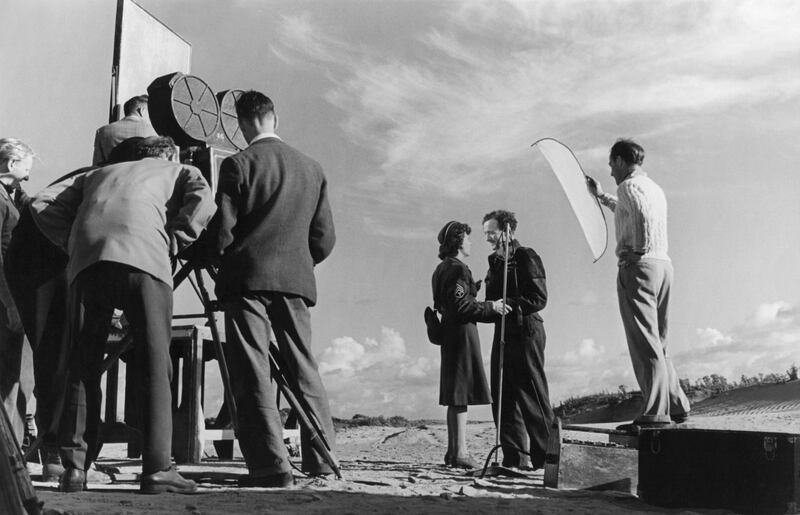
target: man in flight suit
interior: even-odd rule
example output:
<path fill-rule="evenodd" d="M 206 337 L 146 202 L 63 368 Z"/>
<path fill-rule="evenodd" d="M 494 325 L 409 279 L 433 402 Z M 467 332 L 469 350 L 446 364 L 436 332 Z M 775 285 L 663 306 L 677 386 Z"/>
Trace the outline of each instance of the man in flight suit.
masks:
<path fill-rule="evenodd" d="M 506 230 L 510 238 L 508 258 L 507 301 L 512 310 L 506 317 L 505 334 L 501 334 L 501 320 L 496 316 L 494 340 L 491 357 L 491 380 L 494 419 L 501 418 L 500 437 L 503 453 L 503 466 L 525 468 L 529 465 L 535 470 L 544 466 L 548 438 L 554 414 L 550 403 L 548 386 L 544 370 L 545 333 L 542 318 L 539 313 L 546 305 L 547 293 L 544 268 L 541 259 L 533 249 L 521 246 L 513 236 L 518 223 L 513 213 L 501 210 L 485 214 L 483 227 L 486 238 L 495 252 L 489 256 L 489 268 L 485 282 L 487 300 L 495 300 L 503 297 L 504 251 Z M 504 347 L 502 394 L 502 411 L 498 414 L 498 400 L 501 389 L 500 380 L 500 353 Z M 501 340 L 505 342 L 504 346 L 499 345 Z"/>

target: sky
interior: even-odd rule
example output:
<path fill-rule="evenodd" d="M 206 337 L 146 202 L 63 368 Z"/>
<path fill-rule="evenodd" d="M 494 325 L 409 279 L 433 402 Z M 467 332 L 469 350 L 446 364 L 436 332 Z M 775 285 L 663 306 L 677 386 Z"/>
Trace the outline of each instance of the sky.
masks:
<path fill-rule="evenodd" d="M 482 215 L 500 207 L 517 213 L 519 241 L 540 253 L 547 271 L 549 300 L 543 314 L 547 336 L 545 369 L 555 405 L 571 396 L 636 387 L 617 306 L 613 216 L 609 216 L 609 250 L 596 264 L 557 181 L 532 143 L 545 136 L 559 139 L 573 150 L 586 172 L 614 191 L 607 163 L 608 149 L 618 137 L 632 137 L 646 149 L 645 170 L 665 191 L 669 204 L 669 252 L 676 270 L 669 313 L 669 350 L 680 377 L 693 380 L 715 372 L 736 381 L 743 375 L 783 371 L 800 360 L 800 178 L 800 3 L 792 1 L 571 1 L 297 0 L 285 1 L 137 0 L 139 4 L 192 44 L 192 71 L 217 91 L 233 88 L 261 90 L 275 101 L 281 138 L 319 161 L 326 171 L 338 242 L 331 257 L 316 268 L 320 302 L 312 310 L 313 345 L 335 416 L 372 415 L 443 418 L 445 409 L 438 405 L 439 349 L 426 341 L 422 312 L 431 302 L 430 277 L 438 262 L 436 235 L 453 218 L 472 226 L 472 255 L 466 260 L 476 279 L 485 276 L 489 247 L 482 242 Z M 94 130 L 107 120 L 116 2 L 96 0 L 6 0 L 0 4 L 0 66 L 0 137 L 19 137 L 32 145 L 39 157 L 26 188 L 32 194 L 59 175 L 90 163 Z M 478 327 L 487 371 L 492 327 Z M 471 419 L 490 419 L 487 407 L 472 407 Z"/>

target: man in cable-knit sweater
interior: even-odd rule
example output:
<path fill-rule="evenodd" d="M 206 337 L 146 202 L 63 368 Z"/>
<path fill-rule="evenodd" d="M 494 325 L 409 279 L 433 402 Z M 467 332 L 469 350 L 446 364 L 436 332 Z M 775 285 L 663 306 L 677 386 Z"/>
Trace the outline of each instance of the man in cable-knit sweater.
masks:
<path fill-rule="evenodd" d="M 611 148 L 609 158 L 611 174 L 617 185 L 617 197 L 606 193 L 594 179 L 587 177 L 588 190 L 597 197 L 601 203 L 615 213 L 618 266 L 617 290 L 620 310 L 634 371 L 643 395 L 644 404 L 642 412 L 632 423 L 637 427 L 686 422 L 690 408 L 689 402 L 681 387 L 673 365 L 667 354 L 667 311 L 673 274 L 673 268 L 668 254 L 667 227 L 667 203 L 663 191 L 642 169 L 645 152 L 641 146 L 630 140 L 620 139 Z"/>

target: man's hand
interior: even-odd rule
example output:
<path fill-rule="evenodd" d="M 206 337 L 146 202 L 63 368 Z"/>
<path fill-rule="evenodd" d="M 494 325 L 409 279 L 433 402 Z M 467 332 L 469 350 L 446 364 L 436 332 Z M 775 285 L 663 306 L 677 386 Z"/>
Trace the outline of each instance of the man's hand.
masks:
<path fill-rule="evenodd" d="M 8 329 L 14 332 L 22 332 L 23 328 L 20 316 L 16 306 L 12 305 L 7 307 L 6 312 L 7 319 L 8 323 Z"/>
<path fill-rule="evenodd" d="M 506 304 L 503 300 L 500 299 L 496 300 L 490 301 L 492 305 L 492 309 L 498 314 L 502 315 L 503 314 L 507 314 L 512 311 L 512 308 Z"/>
<path fill-rule="evenodd" d="M 601 197 L 604 193 L 602 188 L 598 182 L 590 176 L 586 176 L 585 178 L 587 186 L 589 192 L 596 197 Z"/>
<path fill-rule="evenodd" d="M 180 247 L 179 242 L 176 236 L 172 231 L 169 234 L 170 243 L 169 254 L 172 259 L 176 258 L 180 251 Z"/>

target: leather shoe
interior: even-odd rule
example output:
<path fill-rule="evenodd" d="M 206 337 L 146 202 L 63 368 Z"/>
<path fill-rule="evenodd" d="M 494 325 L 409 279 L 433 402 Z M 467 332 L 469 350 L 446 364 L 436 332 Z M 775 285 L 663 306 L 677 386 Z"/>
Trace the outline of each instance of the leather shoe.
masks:
<path fill-rule="evenodd" d="M 193 481 L 185 478 L 178 473 L 173 465 L 169 469 L 141 476 L 140 487 L 140 492 L 146 494 L 157 494 L 165 492 L 184 493 L 194 493 L 198 485 Z"/>
<path fill-rule="evenodd" d="M 294 485 L 294 478 L 291 472 L 285 472 L 276 474 L 261 476 L 243 476 L 238 479 L 238 487 L 282 488 L 286 488 Z"/>
<path fill-rule="evenodd" d="M 676 424 L 682 424 L 687 422 L 689 418 L 689 413 L 687 412 L 683 412 L 685 413 L 676 414 L 672 414 L 670 415 L 670 419 Z"/>
<path fill-rule="evenodd" d="M 505 456 L 502 462 L 502 466 L 506 468 L 514 468 L 522 470 L 529 470 L 531 467 L 530 460 L 528 456 L 523 454 L 518 454 L 517 456 L 511 455 L 507 460 Z"/>
<path fill-rule="evenodd" d="M 444 458 L 444 464 L 448 466 L 452 465 L 451 464 L 451 454 L 449 450 L 447 450 L 445 455 Z"/>
<path fill-rule="evenodd" d="M 73 468 L 66 468 L 59 478 L 59 484 L 58 488 L 60 492 L 67 492 L 71 493 L 76 492 L 80 492 L 86 490 L 86 476 L 85 471 Z"/>
<path fill-rule="evenodd" d="M 451 459 L 451 466 L 455 468 L 472 469 L 478 468 L 477 462 L 469 456 L 460 457 L 456 456 Z"/>

